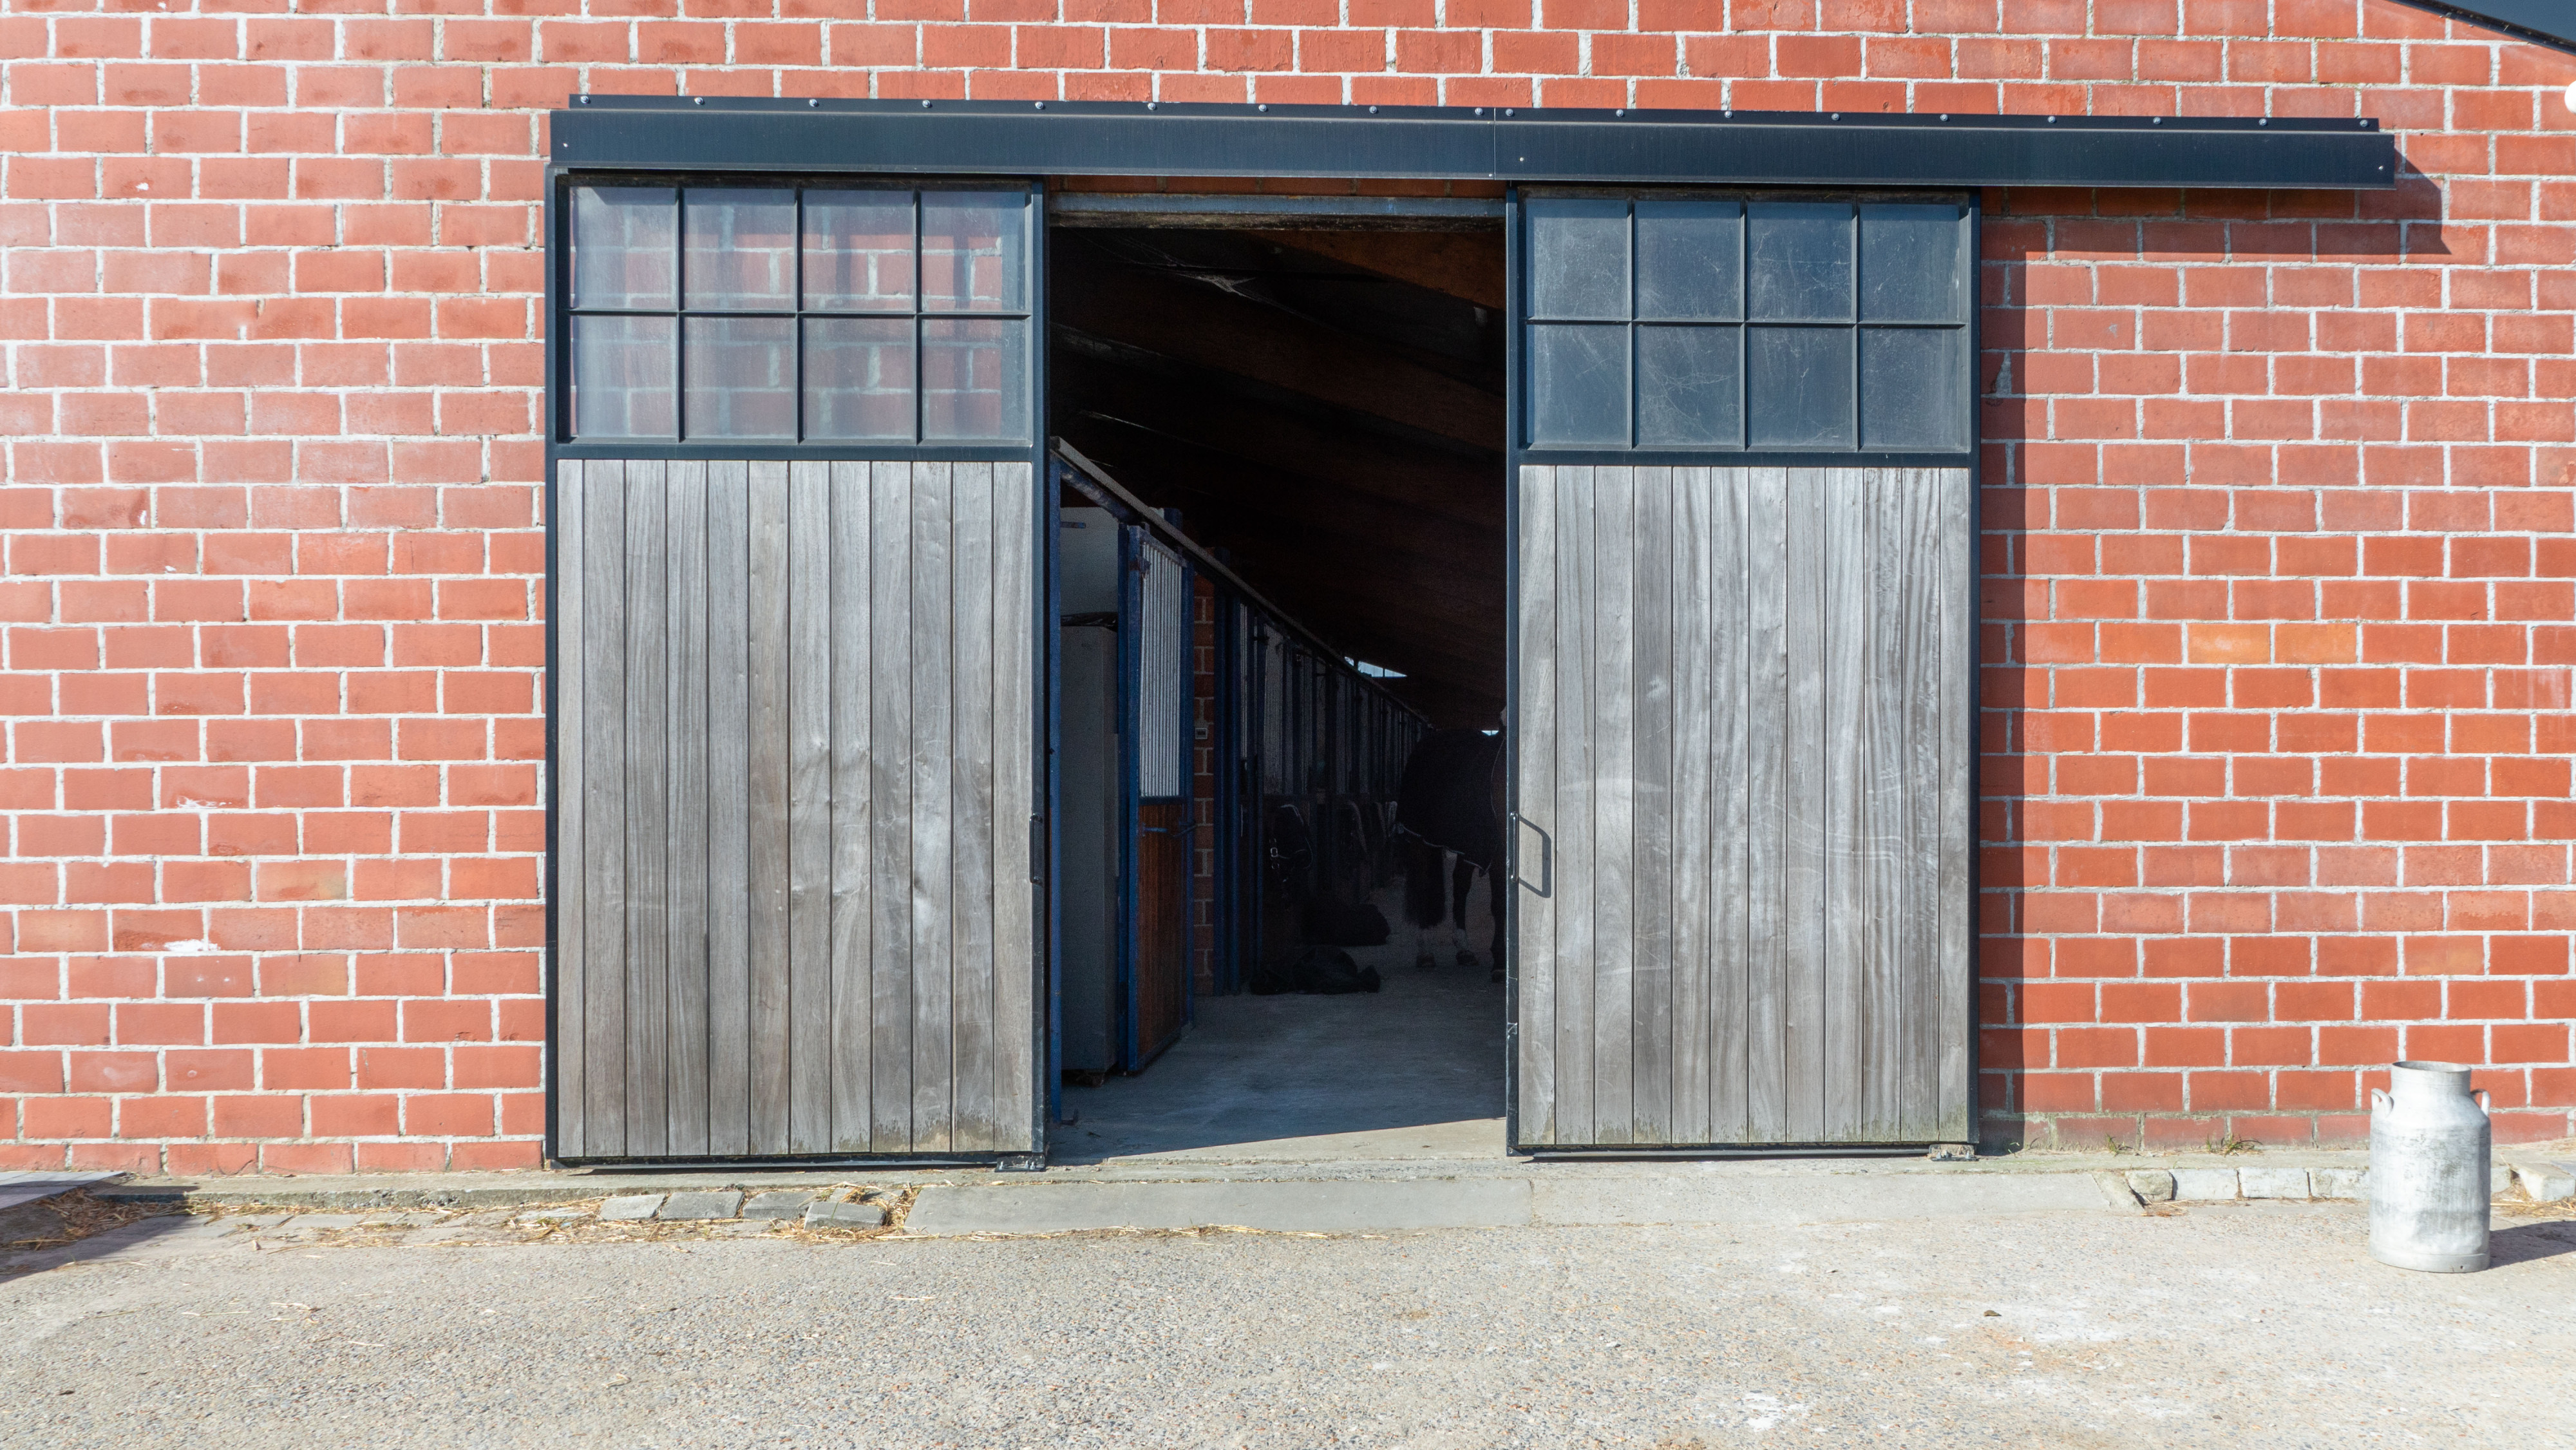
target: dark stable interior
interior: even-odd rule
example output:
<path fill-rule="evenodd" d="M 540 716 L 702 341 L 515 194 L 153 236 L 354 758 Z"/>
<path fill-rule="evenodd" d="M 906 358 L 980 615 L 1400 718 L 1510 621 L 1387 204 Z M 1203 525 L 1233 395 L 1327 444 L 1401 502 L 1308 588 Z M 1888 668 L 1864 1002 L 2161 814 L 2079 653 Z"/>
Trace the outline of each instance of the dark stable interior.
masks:
<path fill-rule="evenodd" d="M 1504 703 L 1506 528 L 1503 234 L 1498 230 L 1151 228 L 1058 226 L 1050 233 L 1050 428 L 1153 508 L 1179 510 L 1184 530 L 1337 652 L 1399 674 L 1380 683 L 1434 727 L 1499 728 Z M 1220 957 L 1196 997 L 1195 1025 L 1164 1052 L 1115 1073 L 1071 1071 L 1056 1151 L 1070 1159 L 1144 1153 L 1317 1151 L 1335 1155 L 1472 1156 L 1500 1146 L 1502 987 L 1492 978 L 1491 884 L 1476 887 L 1470 933 L 1409 925 L 1403 908 L 1407 847 L 1395 836 L 1392 774 L 1351 786 L 1278 780 L 1217 831 L 1237 844 L 1218 874 Z M 1320 997 L 1285 969 L 1319 951 L 1372 972 L 1384 989 Z M 1374 907 L 1392 930 L 1339 935 L 1331 922 Z M 1158 980 L 1166 966 L 1140 950 L 1137 980 Z"/>
<path fill-rule="evenodd" d="M 1498 226 L 1477 231 L 1058 227 L 1051 230 L 1051 428 L 1154 506 L 1181 510 L 1188 533 L 1225 556 L 1250 584 L 1350 655 L 1402 674 L 1387 687 L 1440 727 L 1497 728 L 1504 702 L 1506 520 L 1503 237 Z"/>

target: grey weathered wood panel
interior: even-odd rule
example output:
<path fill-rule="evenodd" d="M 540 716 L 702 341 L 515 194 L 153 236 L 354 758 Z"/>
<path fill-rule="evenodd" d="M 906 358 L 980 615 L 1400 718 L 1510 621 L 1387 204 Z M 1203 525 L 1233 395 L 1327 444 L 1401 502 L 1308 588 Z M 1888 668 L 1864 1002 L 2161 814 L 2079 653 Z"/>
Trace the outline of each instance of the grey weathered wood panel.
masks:
<path fill-rule="evenodd" d="M 832 671 L 830 464 L 800 460 L 788 466 L 787 766 L 788 818 L 788 1030 L 791 1038 L 786 1150 L 797 1155 L 832 1151 L 834 1086 L 831 932 L 832 851 L 831 847 Z"/>
<path fill-rule="evenodd" d="M 709 783 L 708 926 L 709 1154 L 742 1155 L 752 1151 L 751 1097 L 752 1063 L 750 811 L 746 787 L 751 761 L 750 644 L 751 549 L 748 465 L 735 460 L 707 464 L 708 694 L 706 713 Z"/>
<path fill-rule="evenodd" d="M 582 1159 L 1030 1151 L 1039 1144 L 1036 902 L 1031 824 L 1036 802 L 1035 496 L 1027 464 L 626 463 L 566 463 L 549 523 L 556 535 L 555 778 L 557 1154 Z"/>
<path fill-rule="evenodd" d="M 1523 468 L 1519 488 L 1515 809 L 1527 825 L 1515 845 L 1519 1141 L 1530 1146 L 1953 1141 L 1968 1136 L 1970 726 L 1967 711 L 1973 628 L 1972 479 L 1966 470 L 1600 467 Z"/>
<path fill-rule="evenodd" d="M 558 1097 L 558 1114 L 581 1113 L 580 1133 L 587 1153 L 600 1156 L 627 1156 L 625 1059 L 626 995 L 624 990 L 626 912 L 624 698 L 629 673 L 625 649 L 625 467 L 612 461 L 587 464 L 583 487 L 585 596 L 581 681 L 566 682 L 586 696 L 578 711 L 586 723 L 582 737 L 563 748 L 583 753 L 583 796 L 580 801 L 582 854 L 578 860 L 558 861 L 558 878 L 581 885 L 587 922 L 581 976 L 583 1036 L 558 1047 L 583 1053 L 582 1096 L 576 1105 Z"/>
<path fill-rule="evenodd" d="M 787 1151 L 792 1056 L 786 1048 L 790 1029 L 789 891 L 790 883 L 788 708 L 792 680 L 789 655 L 790 551 L 786 465 L 774 460 L 748 464 L 748 532 L 750 551 L 748 617 L 747 844 L 751 1058 L 749 1112 L 752 1152 L 773 1154 Z"/>
<path fill-rule="evenodd" d="M 669 661 L 665 680 L 669 827 L 665 960 L 668 971 L 667 1024 L 663 1037 L 670 1059 L 667 1110 L 670 1134 L 664 1150 L 675 1155 L 701 1155 L 710 1152 L 710 1041 L 708 1007 L 708 900 L 710 853 L 707 710 L 710 699 L 707 648 L 706 530 L 707 490 L 703 461 L 669 464 L 665 492 L 664 618 Z"/>
<path fill-rule="evenodd" d="M 548 798 L 559 805 L 555 839 L 563 845 L 550 886 L 556 903 L 549 1061 L 555 1073 L 555 1094 L 565 1108 L 553 1116 L 558 1153 L 583 1153 L 584 1053 L 584 971 L 587 949 L 587 895 L 581 883 L 585 719 L 583 692 L 559 684 L 582 675 L 586 574 L 583 519 L 585 462 L 561 463 L 546 518 L 554 549 L 548 622 L 553 638 L 553 668 L 546 701 L 555 742 Z"/>

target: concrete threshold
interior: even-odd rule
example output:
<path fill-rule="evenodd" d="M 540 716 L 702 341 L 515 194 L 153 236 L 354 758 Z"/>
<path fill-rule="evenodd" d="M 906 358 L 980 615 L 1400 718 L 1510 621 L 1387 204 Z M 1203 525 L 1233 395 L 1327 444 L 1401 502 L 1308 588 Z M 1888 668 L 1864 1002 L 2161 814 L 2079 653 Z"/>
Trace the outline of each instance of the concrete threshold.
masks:
<path fill-rule="evenodd" d="M 2366 1152 L 2331 1149 L 2274 1150 L 2248 1154 L 2121 1155 L 2029 1152 L 1950 1163 L 1915 1157 L 1741 1157 L 1714 1159 L 1421 1159 L 1277 1161 L 1252 1152 L 1233 1162 L 1209 1156 L 1134 1157 L 1052 1166 L 1040 1173 L 1001 1173 L 989 1167 L 840 1166 L 817 1169 L 557 1170 L 481 1173 L 135 1178 L 90 1186 L 94 1195 L 214 1210 L 267 1207 L 332 1211 L 489 1210 L 587 1202 L 615 1196 L 714 1190 L 757 1192 L 858 1187 L 917 1190 L 904 1230 L 915 1235 L 1031 1234 L 1110 1229 L 1242 1228 L 1292 1232 L 1395 1232 L 1440 1228 L 1865 1221 L 2079 1211 L 2141 1213 L 2149 1203 L 2276 1199 L 2348 1199 L 2366 1196 Z M 2511 1193 L 2518 1181 L 2537 1200 L 2574 1192 L 2556 1161 L 2576 1157 L 2576 1145 L 2519 1145 L 2498 1151 L 2497 1193 Z"/>
<path fill-rule="evenodd" d="M 1612 1178 L 1532 1174 L 1509 1177 L 1430 1177 L 1339 1181 L 1258 1179 L 1184 1182 L 1096 1181 L 1016 1185 L 954 1184 L 923 1187 L 905 1222 L 906 1234 L 930 1237 L 1110 1230 L 1161 1230 L 1226 1227 L 1287 1232 L 1345 1233 L 1505 1227 L 1818 1222 L 2104 1210 L 2107 1201 L 2090 1173 L 2045 1173 L 1943 1177 L 1849 1174 L 1716 1180 L 1704 1175 L 1659 1174 Z"/>

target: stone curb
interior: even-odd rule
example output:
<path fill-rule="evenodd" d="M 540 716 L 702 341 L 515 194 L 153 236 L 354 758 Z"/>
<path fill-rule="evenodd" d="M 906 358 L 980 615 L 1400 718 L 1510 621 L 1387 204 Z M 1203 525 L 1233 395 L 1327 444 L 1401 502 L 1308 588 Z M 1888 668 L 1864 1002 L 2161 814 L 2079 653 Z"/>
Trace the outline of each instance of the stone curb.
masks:
<path fill-rule="evenodd" d="M 1318 1178 L 1242 1165 L 1161 1164 L 1110 1179 L 1088 1169 L 1002 1177 L 985 1170 L 865 1169 L 603 1173 L 551 1171 L 471 1175 L 403 1174 L 128 1180 L 88 1185 L 98 1198 L 215 1209 L 263 1206 L 314 1211 L 497 1210 L 606 1199 L 725 1193 L 740 1195 L 735 1212 L 748 1219 L 798 1217 L 789 1195 L 806 1206 L 861 1182 L 880 1187 L 918 1186 L 932 1195 L 971 1188 L 978 1197 L 1048 1188 L 1174 1185 L 1190 1183 L 1520 1183 L 1561 1202 L 1637 1200 L 1636 1213 L 1669 1210 L 1701 1195 L 1783 1197 L 1816 1203 L 1876 1201 L 1880 1185 L 1903 1185 L 1905 1193 L 1970 1194 L 1968 1184 L 1992 1181 L 2098 1183 L 2106 1200 L 2118 1182 L 2140 1203 L 2239 1200 L 2350 1200 L 2366 1197 L 2365 1170 L 2354 1153 L 2316 1154 L 2347 1161 L 2333 1166 L 2263 1163 L 2238 1166 L 2118 1166 L 2098 1160 L 2014 1162 L 1989 1159 L 1952 1165 L 1902 1157 L 1823 1164 L 1792 1160 L 1750 1162 L 1741 1176 L 1707 1163 L 1679 1163 L 1660 1171 L 1635 1165 L 1499 1164 L 1465 1172 L 1426 1173 L 1416 1164 L 1350 1164 L 1340 1177 Z M 2576 1164 L 2499 1158 L 2496 1192 L 2518 1183 L 2536 1201 L 2576 1198 Z M 1809 1171 L 1774 1174 L 1781 1166 Z"/>

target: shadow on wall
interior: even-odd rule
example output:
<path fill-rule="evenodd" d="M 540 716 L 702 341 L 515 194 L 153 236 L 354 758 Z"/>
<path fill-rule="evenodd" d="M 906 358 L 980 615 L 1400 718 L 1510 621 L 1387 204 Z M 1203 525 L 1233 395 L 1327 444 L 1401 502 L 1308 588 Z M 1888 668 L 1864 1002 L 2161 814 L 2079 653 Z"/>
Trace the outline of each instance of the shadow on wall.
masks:
<path fill-rule="evenodd" d="M 2529 887 L 2567 882 L 2564 850 L 2517 854 L 2462 811 L 2537 806 L 2546 791 L 2484 780 L 2487 757 L 2539 753 L 2531 711 L 2564 707 L 2566 670 L 2539 666 L 2526 620 L 2547 617 L 2546 586 L 2521 598 L 2531 531 L 2566 531 L 2565 495 L 2531 497 L 2531 449 L 2564 431 L 2564 405 L 2535 384 L 2540 353 L 2567 351 L 2564 319 L 2531 318 L 2538 229 L 2455 218 L 2443 184 L 2413 172 L 2390 192 L 1997 191 L 1987 194 L 1981 271 L 1980 998 L 1983 1135 L 1998 1145 L 2343 1140 L 2367 1134 L 2365 1071 L 2405 1054 L 2482 1062 L 2566 1061 L 2566 1047 L 2504 1041 L 2527 1017 L 2463 1024 L 2404 978 L 2566 970 L 2565 948 Z M 2478 1078 L 2496 1096 L 2498 1138 L 2560 1136 L 2567 1113 L 2530 1114 L 2531 1073 L 2503 1066 Z M 2480 180 L 2477 212 L 2532 214 L 2535 178 Z M 2475 741 L 2443 732 L 2460 708 L 2482 709 Z M 2528 1012 L 2516 996 L 2470 1013 Z M 2445 752 L 2475 757 L 2445 779 Z"/>

